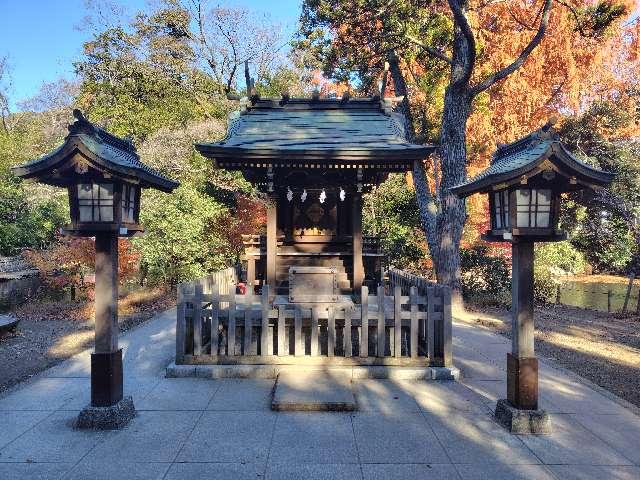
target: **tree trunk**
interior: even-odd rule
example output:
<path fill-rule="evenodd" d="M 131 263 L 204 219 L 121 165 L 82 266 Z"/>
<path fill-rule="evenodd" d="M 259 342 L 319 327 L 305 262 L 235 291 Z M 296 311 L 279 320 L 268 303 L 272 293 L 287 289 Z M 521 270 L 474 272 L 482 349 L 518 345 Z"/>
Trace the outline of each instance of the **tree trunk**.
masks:
<path fill-rule="evenodd" d="M 438 213 L 438 207 L 430 191 L 423 161 L 419 160 L 414 162 L 412 174 L 421 223 L 427 244 L 432 258 L 438 257 L 438 247 L 436 227 L 436 220 Z M 407 138 L 411 141 L 415 141 L 415 131 L 410 106 L 408 89 L 396 55 L 392 54 L 390 57 L 390 71 L 393 81 L 396 96 L 404 96 L 403 100 L 399 106 L 399 111 L 403 114 L 405 122 L 405 131 Z"/>
<path fill-rule="evenodd" d="M 433 258 L 438 282 L 450 286 L 456 303 L 461 306 L 461 279 L 459 245 L 466 217 L 465 202 L 449 191 L 450 188 L 464 181 L 466 169 L 466 127 L 471 108 L 471 98 L 467 91 L 450 86 L 446 90 L 442 121 L 440 143 L 440 151 L 442 175 L 440 188 L 441 210 L 438 216 L 436 225 L 438 246 L 438 255 Z"/>
<path fill-rule="evenodd" d="M 462 307 L 459 245 L 466 217 L 465 202 L 449 192 L 450 188 L 463 182 L 466 175 L 466 128 L 473 98 L 465 82 L 464 87 L 458 87 L 453 80 L 445 92 L 439 151 L 441 166 L 441 180 L 439 188 L 439 205 L 430 191 L 423 162 L 414 162 L 413 177 L 422 225 L 434 265 L 437 281 L 452 288 L 452 301 L 455 306 Z M 390 58 L 390 71 L 393 78 L 396 95 L 401 95 L 405 97 L 399 109 L 405 115 L 407 132 L 413 139 L 414 131 L 408 97 L 408 90 L 396 57 L 393 54 Z M 457 40 L 462 46 L 458 46 L 458 56 L 464 57 L 469 55 L 462 34 L 458 31 Z M 457 80 L 463 73 L 456 66 L 452 71 L 452 79 Z M 458 66 L 465 63 L 465 58 L 456 58 Z"/>

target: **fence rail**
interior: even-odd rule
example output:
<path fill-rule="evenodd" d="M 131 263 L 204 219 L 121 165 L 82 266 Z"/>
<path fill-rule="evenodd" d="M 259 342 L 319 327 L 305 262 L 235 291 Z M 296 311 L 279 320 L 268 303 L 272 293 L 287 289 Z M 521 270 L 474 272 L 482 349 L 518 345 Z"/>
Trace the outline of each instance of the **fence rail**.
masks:
<path fill-rule="evenodd" d="M 451 366 L 451 319 L 450 292 L 448 288 L 423 281 L 412 284 L 406 282 L 417 279 L 403 276 L 401 271 L 394 271 L 389 296 L 381 285 L 373 295 L 366 286 L 362 287 L 359 304 L 348 301 L 315 305 L 272 302 L 273 297 L 267 285 L 263 287 L 261 295 L 253 295 L 250 288 L 243 296 L 236 293 L 234 274 L 220 272 L 204 279 L 181 286 L 179 291 L 176 363 L 189 364 L 284 363 L 390 365 L 418 365 Z"/>

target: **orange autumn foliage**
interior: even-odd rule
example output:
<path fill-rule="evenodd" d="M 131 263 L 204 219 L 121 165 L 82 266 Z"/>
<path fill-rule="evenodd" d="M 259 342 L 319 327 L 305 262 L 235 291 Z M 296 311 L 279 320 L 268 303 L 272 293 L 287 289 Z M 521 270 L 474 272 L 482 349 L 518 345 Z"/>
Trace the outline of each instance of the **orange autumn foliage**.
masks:
<path fill-rule="evenodd" d="M 325 77 L 320 70 L 314 70 L 311 81 L 311 85 L 318 90 L 321 96 L 326 97 L 330 95 L 334 95 L 337 97 L 341 97 L 345 92 L 349 92 L 350 88 L 348 84 L 341 82 L 333 82 Z"/>
<path fill-rule="evenodd" d="M 236 206 L 232 215 L 228 217 L 221 217 L 218 224 L 213 226 L 217 231 L 221 232 L 224 241 L 220 246 L 224 249 L 230 248 L 232 255 L 237 257 L 242 254 L 244 247 L 242 240 L 242 235 L 258 234 L 264 230 L 266 225 L 266 208 L 263 202 L 256 198 L 239 193 L 236 193 Z M 227 252 L 218 252 L 224 254 Z"/>
<path fill-rule="evenodd" d="M 469 146 L 468 175 L 473 176 L 486 167 L 496 144 L 510 142 L 540 127 L 552 116 L 562 117 L 579 114 L 595 101 L 614 100 L 619 108 L 635 109 L 637 104 L 633 94 L 640 86 L 640 59 L 637 53 L 640 24 L 637 20 L 629 22 L 628 16 L 615 22 L 602 37 L 591 38 L 582 36 L 576 31 L 576 23 L 566 9 L 557 7 L 552 10 L 548 30 L 543 40 L 522 67 L 476 100 L 476 107 L 468 122 L 467 131 Z M 477 26 L 478 44 L 482 46 L 476 70 L 477 78 L 487 75 L 509 63 L 527 45 L 533 33 L 520 24 L 530 22 L 539 7 L 538 2 L 508 2 L 492 4 L 480 10 L 473 20 Z M 467 233 L 474 237 L 484 230 L 481 225 L 487 210 L 486 200 L 476 195 L 469 201 L 471 214 L 467 224 Z M 640 135 L 640 125 L 615 132 L 617 138 L 632 138 Z M 627 0 L 627 12 L 633 12 L 635 5 Z M 573 1 L 574 6 L 585 6 L 591 3 Z"/>
<path fill-rule="evenodd" d="M 545 37 L 522 66 L 511 75 L 476 98 L 473 111 L 467 123 L 467 174 L 472 177 L 487 167 L 497 143 L 510 142 L 542 126 L 552 115 L 561 118 L 582 113 L 595 101 L 614 101 L 617 107 L 632 111 L 637 108 L 637 93 L 640 89 L 640 18 L 640 1 L 624 0 L 627 14 L 615 21 L 602 35 L 593 37 L 580 35 L 576 28 L 576 21 L 567 9 L 557 4 L 553 8 Z M 541 1 L 512 0 L 504 2 L 472 2 L 469 9 L 471 24 L 476 36 L 478 51 L 473 81 L 477 82 L 512 62 L 524 48 L 535 33 L 535 20 L 541 6 Z M 442 105 L 433 100 L 444 91 L 447 79 L 445 75 L 435 92 L 422 90 L 410 84 L 414 112 L 418 111 L 434 125 L 438 125 Z M 487 203 L 483 196 L 475 195 L 468 200 L 468 216 L 463 243 L 469 244 L 478 240 L 480 233 L 486 230 Z M 611 137 L 626 139 L 640 137 L 640 125 L 632 124 L 624 129 L 605 132 Z M 428 74 L 426 66 L 416 61 L 404 64 L 406 78 Z M 578 9 L 594 5 L 590 0 L 573 0 L 569 3 Z M 432 162 L 426 162 L 431 187 L 434 192 L 435 177 Z"/>
<path fill-rule="evenodd" d="M 89 286 L 86 278 L 95 268 L 95 243 L 93 238 L 59 237 L 56 242 L 50 248 L 43 250 L 26 250 L 24 254 L 28 261 L 39 270 L 43 281 L 52 288 L 61 289 L 70 287 L 81 288 Z M 134 277 L 138 271 L 140 254 L 132 248 L 131 242 L 126 238 L 118 238 L 118 275 L 120 284 Z"/>
<path fill-rule="evenodd" d="M 552 9 L 547 33 L 540 44 L 521 67 L 504 81 L 491 88 L 484 96 L 476 101 L 476 107 L 468 123 L 468 135 L 471 146 L 471 167 L 468 173 L 474 175 L 476 169 L 484 167 L 497 142 L 509 142 L 540 127 L 553 115 L 562 116 L 579 114 L 596 100 L 616 100 L 622 105 L 633 89 L 640 86 L 638 75 L 640 64 L 636 50 L 640 28 L 638 20 L 629 22 L 629 16 L 636 6 L 633 1 L 625 0 L 628 15 L 614 22 L 603 35 L 594 38 L 581 36 L 576 30 L 576 22 L 566 9 L 558 5 Z M 531 23 L 540 6 L 539 2 L 512 1 L 493 4 L 478 10 L 473 17 L 480 49 L 474 78 L 479 79 L 503 67 L 512 61 L 531 39 L 533 32 L 521 25 Z M 573 0 L 572 4 L 577 8 L 589 6 L 591 2 Z M 633 131 L 619 132 L 621 136 L 632 136 L 640 134 L 640 127 Z M 630 100 L 625 106 L 632 108 Z"/>

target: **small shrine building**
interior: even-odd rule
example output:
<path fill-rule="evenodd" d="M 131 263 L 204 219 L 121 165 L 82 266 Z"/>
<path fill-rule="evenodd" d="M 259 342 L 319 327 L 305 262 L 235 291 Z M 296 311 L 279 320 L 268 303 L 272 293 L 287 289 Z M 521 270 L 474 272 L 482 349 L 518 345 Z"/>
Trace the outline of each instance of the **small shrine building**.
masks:
<path fill-rule="evenodd" d="M 290 98 L 286 95 L 279 99 L 263 99 L 255 96 L 245 102 L 241 110 L 231 116 L 226 139 L 216 143 L 197 143 L 196 148 L 202 155 L 213 160 L 217 167 L 241 172 L 245 178 L 268 196 L 266 236 L 256 235 L 246 238 L 247 279 L 250 284 L 267 284 L 272 292 L 282 295 L 289 293 L 290 302 L 321 301 L 335 301 L 336 295 L 358 293 L 362 285 L 376 286 L 380 281 L 380 259 L 379 238 L 362 236 L 362 195 L 385 180 L 389 173 L 410 171 L 415 160 L 424 160 L 435 147 L 413 144 L 407 139 L 402 115 L 392 111 L 392 100 L 378 97 L 353 99 L 346 95 L 341 98 Z"/>

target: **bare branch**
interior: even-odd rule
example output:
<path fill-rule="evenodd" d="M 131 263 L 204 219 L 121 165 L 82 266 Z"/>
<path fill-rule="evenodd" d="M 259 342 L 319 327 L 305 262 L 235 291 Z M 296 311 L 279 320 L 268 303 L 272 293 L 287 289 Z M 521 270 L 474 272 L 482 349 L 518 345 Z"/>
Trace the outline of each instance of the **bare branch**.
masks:
<path fill-rule="evenodd" d="M 511 64 L 495 73 L 476 85 L 471 90 L 472 97 L 479 94 L 493 85 L 497 82 L 507 77 L 519 68 L 526 60 L 531 53 L 541 42 L 545 34 L 548 24 L 552 3 L 553 0 L 545 0 L 544 6 L 538 30 L 527 46 L 523 50 L 518 57 Z"/>
<path fill-rule="evenodd" d="M 511 9 L 507 9 L 509 15 L 513 21 L 526 30 L 532 31 L 536 31 L 535 27 L 532 26 L 519 19 Z M 535 21 L 534 19 L 534 23 L 535 25 Z M 537 21 L 537 16 L 536 19 Z"/>
<path fill-rule="evenodd" d="M 199 53 L 203 63 L 209 67 L 212 76 L 216 81 L 220 94 L 229 93 L 235 86 L 245 60 L 252 60 L 258 73 L 269 70 L 282 56 L 279 43 L 282 39 L 281 25 L 272 21 L 269 15 L 240 8 L 229 8 L 217 6 L 209 7 L 213 0 L 180 0 L 182 6 L 190 12 L 194 21 L 193 31 L 189 36 Z"/>

